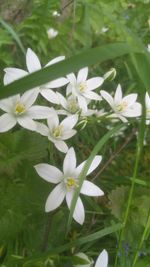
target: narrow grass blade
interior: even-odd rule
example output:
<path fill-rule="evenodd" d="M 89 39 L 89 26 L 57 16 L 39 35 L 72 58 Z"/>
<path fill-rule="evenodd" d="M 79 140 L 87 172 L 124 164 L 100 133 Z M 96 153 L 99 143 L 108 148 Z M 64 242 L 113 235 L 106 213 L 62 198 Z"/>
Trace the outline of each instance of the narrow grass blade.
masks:
<path fill-rule="evenodd" d="M 26 53 L 26 51 L 21 41 L 19 36 L 18 35 L 11 26 L 7 23 L 1 18 L 0 17 L 0 22 L 1 24 L 8 32 L 16 42 L 20 48 L 23 54 L 25 55 Z"/>
<path fill-rule="evenodd" d="M 90 155 L 79 177 L 79 185 L 76 190 L 74 194 L 73 200 L 72 200 L 70 212 L 67 227 L 67 233 L 69 232 L 71 223 L 72 221 L 74 211 L 76 204 L 81 188 L 81 187 L 83 183 L 89 168 L 93 160 L 96 155 L 97 154 L 98 154 L 100 150 L 114 133 L 116 133 L 120 128 L 124 126 L 124 124 L 120 124 L 118 125 L 110 131 L 105 134 L 96 145 Z"/>
<path fill-rule="evenodd" d="M 91 64 L 99 63 L 122 56 L 126 54 L 137 52 L 137 51 L 131 48 L 127 45 L 123 43 L 112 43 L 114 44 L 110 44 L 95 48 L 90 49 L 85 52 L 81 53 L 70 58 L 66 60 L 53 65 L 42 69 L 14 82 L 6 86 L 1 87 L 0 94 L 0 99 L 19 93 L 21 93 L 32 88 L 42 85 L 48 82 L 58 78 L 67 74 L 78 70 L 83 67 L 93 65 Z"/>

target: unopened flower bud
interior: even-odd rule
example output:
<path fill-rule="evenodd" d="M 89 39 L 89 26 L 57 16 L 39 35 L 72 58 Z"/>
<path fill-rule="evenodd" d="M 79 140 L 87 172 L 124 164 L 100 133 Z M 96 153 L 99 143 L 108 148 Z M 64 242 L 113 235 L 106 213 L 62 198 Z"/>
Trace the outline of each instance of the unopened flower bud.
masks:
<path fill-rule="evenodd" d="M 107 79 L 111 81 L 116 77 L 116 69 L 115 68 L 111 68 L 108 72 L 104 74 L 103 78 L 106 80 Z"/>
<path fill-rule="evenodd" d="M 81 252 L 77 253 L 74 257 L 74 263 L 75 261 L 74 267 L 92 267 L 93 265 L 93 260 L 88 257 L 87 255 Z"/>

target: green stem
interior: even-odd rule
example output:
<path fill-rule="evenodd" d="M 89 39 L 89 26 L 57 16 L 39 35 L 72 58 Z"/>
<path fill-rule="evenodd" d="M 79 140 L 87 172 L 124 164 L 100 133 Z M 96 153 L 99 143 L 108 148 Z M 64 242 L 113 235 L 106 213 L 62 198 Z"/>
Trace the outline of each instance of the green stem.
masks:
<path fill-rule="evenodd" d="M 120 232 L 119 237 L 119 243 L 117 252 L 115 262 L 115 267 L 117 267 L 118 259 L 118 252 L 120 251 L 122 239 L 123 239 L 124 231 L 124 230 L 126 226 L 129 214 L 130 206 L 131 208 L 131 203 L 133 195 L 134 189 L 135 184 L 137 175 L 138 173 L 138 169 L 141 153 L 141 147 L 139 143 L 137 145 L 137 149 L 135 165 L 134 168 L 132 181 L 131 188 L 129 194 L 127 206 L 125 213 L 123 224 L 124 226 Z"/>
<path fill-rule="evenodd" d="M 140 241 L 134 257 L 131 267 L 134 267 L 137 261 L 139 252 L 141 249 L 143 245 L 144 240 L 146 239 L 147 233 L 149 229 L 150 225 L 150 209 L 149 212 L 147 222 L 144 230 Z"/>

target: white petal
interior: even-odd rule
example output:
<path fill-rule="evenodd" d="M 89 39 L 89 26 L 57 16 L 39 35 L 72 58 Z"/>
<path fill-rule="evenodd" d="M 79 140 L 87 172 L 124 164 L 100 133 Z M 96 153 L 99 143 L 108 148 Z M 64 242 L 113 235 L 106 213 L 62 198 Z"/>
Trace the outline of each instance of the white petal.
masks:
<path fill-rule="evenodd" d="M 56 93 L 59 99 L 59 102 L 62 107 L 66 109 L 67 109 L 67 101 L 65 97 L 61 94 L 57 92 L 58 93 Z"/>
<path fill-rule="evenodd" d="M 80 108 L 85 112 L 87 111 L 87 103 L 85 97 L 84 97 L 80 95 L 79 97 L 78 95 L 78 103 Z"/>
<path fill-rule="evenodd" d="M 53 108 L 51 114 L 52 115 L 48 118 L 47 123 L 48 123 L 48 127 L 49 127 L 52 132 L 53 130 L 53 129 L 57 127 L 59 124 L 59 118 L 55 110 Z"/>
<path fill-rule="evenodd" d="M 122 98 L 122 90 L 120 85 L 120 83 L 117 87 L 114 98 L 114 101 L 116 105 L 121 102 Z"/>
<path fill-rule="evenodd" d="M 70 95 L 71 93 L 72 95 L 72 85 L 70 84 L 68 84 L 66 90 L 66 96 Z"/>
<path fill-rule="evenodd" d="M 54 144 L 57 149 L 63 153 L 67 153 L 68 149 L 68 148 L 67 144 L 63 141 L 55 141 Z"/>
<path fill-rule="evenodd" d="M 96 93 L 92 91 L 86 91 L 84 94 L 84 96 L 90 99 L 97 100 L 99 101 L 102 100 L 101 96 Z"/>
<path fill-rule="evenodd" d="M 45 125 L 42 123 L 36 122 L 36 132 L 37 132 L 44 136 L 48 136 L 49 134 L 49 128 Z"/>
<path fill-rule="evenodd" d="M 75 209 L 73 215 L 74 220 L 78 222 L 78 223 L 82 225 L 84 223 L 85 217 L 85 213 L 83 204 L 79 196 L 75 207 Z M 68 192 L 66 195 L 66 201 L 69 209 L 70 209 L 73 196 L 73 192 Z"/>
<path fill-rule="evenodd" d="M 1 133 L 4 132 L 8 131 L 13 128 L 16 124 L 17 122 L 15 117 L 14 117 L 10 114 L 5 113 L 5 115 L 4 113 L 1 117 L 0 115 L 0 131 Z"/>
<path fill-rule="evenodd" d="M 30 117 L 26 116 L 19 116 L 18 118 L 17 116 L 17 120 L 20 126 L 22 126 L 24 128 L 28 129 L 32 131 L 35 131 L 36 129 L 36 124 Z"/>
<path fill-rule="evenodd" d="M 77 82 L 76 77 L 74 73 L 71 73 L 67 75 L 67 78 L 71 85 L 75 85 Z"/>
<path fill-rule="evenodd" d="M 149 109 L 150 107 L 150 97 L 147 91 L 145 95 L 145 100 L 146 108 Z"/>
<path fill-rule="evenodd" d="M 64 185 L 64 183 L 61 183 L 57 185 L 49 195 L 46 202 L 45 207 L 45 211 L 48 212 L 55 210 L 56 208 L 60 206 L 63 201 L 65 197 L 66 193 Z"/>
<path fill-rule="evenodd" d="M 100 91 L 100 92 L 104 100 L 105 99 L 113 109 L 114 106 L 114 101 L 111 95 L 105 91 L 103 90 Z"/>
<path fill-rule="evenodd" d="M 67 84 L 68 84 L 68 79 L 62 77 L 60 78 L 59 78 L 48 83 L 46 85 L 47 88 L 58 88 L 63 86 Z"/>
<path fill-rule="evenodd" d="M 57 110 L 57 114 L 60 115 L 70 116 L 72 114 L 68 112 L 69 111 L 63 110 Z"/>
<path fill-rule="evenodd" d="M 66 140 L 74 136 L 77 132 L 76 130 L 71 130 L 73 129 L 63 132 L 62 137 L 63 140 Z"/>
<path fill-rule="evenodd" d="M 142 108 L 141 104 L 136 102 L 133 106 L 128 108 L 126 111 L 122 113 L 123 116 L 128 117 L 137 117 L 141 115 Z"/>
<path fill-rule="evenodd" d="M 85 194 L 83 195 L 94 196 L 100 196 L 104 195 L 104 192 L 97 186 L 91 182 L 89 181 L 84 181 L 82 186 L 81 189 L 80 193 Z"/>
<path fill-rule="evenodd" d="M 63 170 L 64 174 L 69 175 L 71 175 L 74 171 L 76 167 L 76 155 L 73 147 L 71 147 L 68 151 L 64 159 L 63 166 Z"/>
<path fill-rule="evenodd" d="M 25 76 L 28 75 L 28 72 L 21 69 L 15 68 L 5 68 L 4 71 L 5 71 L 4 80 L 4 85 L 6 85 Z"/>
<path fill-rule="evenodd" d="M 68 117 L 63 120 L 60 124 L 61 125 L 63 125 L 63 128 L 66 129 L 70 130 L 71 129 L 75 126 L 78 120 L 78 115 L 72 115 Z"/>
<path fill-rule="evenodd" d="M 82 82 L 86 81 L 88 74 L 88 67 L 84 67 L 86 68 L 81 68 L 83 69 L 79 70 L 77 77 L 77 82 L 78 84 Z"/>
<path fill-rule="evenodd" d="M 42 89 L 40 92 L 43 97 L 50 102 L 54 104 L 59 104 L 59 97 L 58 96 L 53 90 L 49 89 Z"/>
<path fill-rule="evenodd" d="M 87 86 L 89 90 L 93 90 L 97 88 L 102 85 L 102 84 L 104 81 L 105 80 L 101 77 L 96 77 L 92 78 L 86 81 Z"/>
<path fill-rule="evenodd" d="M 102 156 L 96 155 L 98 156 L 95 156 L 93 160 L 91 165 L 90 166 L 88 171 L 87 174 L 88 175 L 94 170 L 97 168 L 100 163 L 102 159 Z M 85 160 L 84 162 L 83 162 L 76 168 L 76 172 L 77 176 L 79 176 L 86 162 Z"/>
<path fill-rule="evenodd" d="M 37 105 L 35 105 L 31 107 L 28 111 L 29 116 L 33 119 L 45 119 L 50 117 L 52 113 L 52 109 L 51 108 Z"/>
<path fill-rule="evenodd" d="M 128 106 L 132 106 L 136 101 L 137 97 L 137 94 L 130 94 L 126 96 L 121 100 L 124 102 L 128 103 Z"/>
<path fill-rule="evenodd" d="M 65 56 L 61 56 L 57 57 L 48 62 L 45 66 L 46 67 L 57 63 L 65 59 Z"/>
<path fill-rule="evenodd" d="M 28 71 L 31 73 L 41 69 L 41 64 L 38 57 L 37 56 L 29 47 L 27 50 L 26 59 L 26 63 Z"/>
<path fill-rule="evenodd" d="M 107 267 L 108 265 L 108 254 L 106 250 L 103 250 L 99 256 L 96 262 L 95 267 Z"/>
<path fill-rule="evenodd" d="M 14 95 L 16 96 L 9 97 L 0 101 L 0 109 L 1 109 L 6 112 L 11 113 L 14 111 L 14 108 L 16 104 L 20 99 L 20 95 Z"/>
<path fill-rule="evenodd" d="M 26 91 L 22 96 L 21 95 L 20 101 L 25 105 L 27 109 L 32 106 L 32 105 L 36 100 L 38 96 L 39 92 L 39 90 L 37 89 L 34 89 Z"/>
<path fill-rule="evenodd" d="M 48 164 L 42 163 L 40 164 L 38 164 L 33 167 L 36 169 L 36 170 L 39 176 L 45 180 L 52 183 L 56 184 L 60 182 L 62 180 L 63 174 L 59 169 L 54 166 Z"/>

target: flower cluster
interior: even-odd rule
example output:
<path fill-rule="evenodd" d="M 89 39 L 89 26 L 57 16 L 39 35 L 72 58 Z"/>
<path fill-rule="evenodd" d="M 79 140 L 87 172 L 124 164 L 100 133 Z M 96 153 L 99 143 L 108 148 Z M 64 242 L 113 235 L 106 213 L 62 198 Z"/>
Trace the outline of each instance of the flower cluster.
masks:
<path fill-rule="evenodd" d="M 66 141 L 72 137 L 77 133 L 75 127 L 91 116 L 95 116 L 95 118 L 101 119 L 102 117 L 106 120 L 120 120 L 125 123 L 130 118 L 138 118 L 141 114 L 141 104 L 137 102 L 137 94 L 134 93 L 124 96 L 120 85 L 118 85 L 114 96 L 104 90 L 97 91 L 100 86 L 104 83 L 106 79 L 113 79 L 116 74 L 115 69 L 112 69 L 101 77 L 88 78 L 89 67 L 84 67 L 76 74 L 70 73 L 65 77 L 61 77 L 45 84 L 32 89 L 21 95 L 19 94 L 0 101 L 0 109 L 5 112 L 0 117 L 0 133 L 11 130 L 17 124 L 26 129 L 37 132 L 42 135 L 48 138 L 58 150 L 66 154 L 64 158 L 63 167 L 63 172 L 54 166 L 48 164 L 42 163 L 35 166 L 36 172 L 45 180 L 56 185 L 48 197 L 45 207 L 45 211 L 48 212 L 53 210 L 60 206 L 65 198 L 69 209 L 71 204 L 74 193 L 79 184 L 79 177 L 84 167 L 85 161 L 76 168 L 76 157 L 74 148 L 69 148 Z M 42 68 L 40 61 L 36 54 L 29 48 L 26 54 L 26 62 L 27 70 L 15 68 L 8 68 L 4 69 L 5 73 L 4 78 L 4 86 Z M 104 194 L 101 189 L 89 181 L 84 181 L 80 193 L 89 196 L 101 196 Z M 85 213 L 83 204 L 79 196 L 74 212 L 73 217 L 80 225 L 84 223 Z M 103 105 L 104 100 L 110 105 L 110 111 L 91 109 L 94 101 Z M 145 97 L 146 113 L 146 123 L 150 125 L 150 98 L 147 92 Z M 97 168 L 103 158 L 97 154 L 89 168 L 87 175 Z M 60 56 L 48 62 L 43 68 L 47 67 L 65 59 L 65 56 Z M 43 98 L 44 106 L 35 104 L 40 94 Z M 55 90 L 55 89 L 66 86 L 65 94 Z M 46 120 L 47 124 L 40 122 L 37 120 Z"/>

